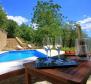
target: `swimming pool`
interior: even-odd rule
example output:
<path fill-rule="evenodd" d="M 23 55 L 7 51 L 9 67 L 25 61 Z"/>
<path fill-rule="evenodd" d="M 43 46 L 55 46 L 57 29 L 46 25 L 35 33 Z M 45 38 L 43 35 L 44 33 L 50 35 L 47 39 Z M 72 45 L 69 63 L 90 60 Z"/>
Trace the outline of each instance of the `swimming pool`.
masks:
<path fill-rule="evenodd" d="M 36 56 L 36 57 L 41 58 L 46 57 L 46 55 L 36 50 L 17 50 L 13 51 L 10 51 L 0 54 L 0 62 L 6 62 L 11 61 L 20 60 L 31 57 Z"/>

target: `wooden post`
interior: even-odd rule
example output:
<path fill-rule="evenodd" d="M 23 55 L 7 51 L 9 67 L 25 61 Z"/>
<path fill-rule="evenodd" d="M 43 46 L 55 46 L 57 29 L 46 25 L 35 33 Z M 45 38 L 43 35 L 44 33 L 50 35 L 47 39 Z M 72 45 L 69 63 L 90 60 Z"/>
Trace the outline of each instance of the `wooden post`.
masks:
<path fill-rule="evenodd" d="M 25 84 L 32 84 L 32 81 L 31 76 L 28 72 L 28 70 L 29 69 L 25 68 Z"/>

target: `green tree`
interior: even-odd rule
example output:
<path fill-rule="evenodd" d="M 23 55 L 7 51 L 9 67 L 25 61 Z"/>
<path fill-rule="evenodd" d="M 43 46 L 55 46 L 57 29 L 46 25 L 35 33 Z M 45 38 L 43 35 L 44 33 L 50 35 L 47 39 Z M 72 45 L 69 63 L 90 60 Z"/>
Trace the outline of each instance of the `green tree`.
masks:
<path fill-rule="evenodd" d="M 34 10 L 34 15 L 32 19 L 32 23 L 34 23 L 38 24 L 38 30 L 36 31 L 37 35 L 38 38 L 36 40 L 37 44 L 40 44 L 40 46 L 45 35 L 46 36 L 47 35 L 53 38 L 53 40 L 56 36 L 61 35 L 61 24 L 63 16 L 62 15 L 59 11 L 61 7 L 60 5 L 56 4 L 51 0 L 44 1 L 42 0 L 38 0 L 37 5 Z M 39 38 L 40 37 L 42 38 Z"/>
<path fill-rule="evenodd" d="M 62 28 L 62 39 L 64 44 L 62 45 L 65 47 L 74 47 L 75 45 L 75 40 L 77 36 L 76 32 L 75 23 L 73 22 L 67 22 L 69 23 L 64 23 L 63 27 Z"/>
<path fill-rule="evenodd" d="M 6 29 L 6 30 L 8 37 L 15 37 L 16 35 L 16 30 L 18 27 L 17 23 L 15 21 L 11 20 L 7 20 Z"/>
<path fill-rule="evenodd" d="M 0 7 L 0 28 L 5 29 L 6 25 L 6 24 L 7 16 L 6 18 L 7 15 L 3 9 L 1 5 Z"/>
<path fill-rule="evenodd" d="M 33 29 L 27 25 L 26 24 L 22 24 L 22 26 L 21 24 L 18 30 L 17 28 L 17 36 L 18 36 L 24 39 L 24 40 L 32 42 L 33 36 Z"/>

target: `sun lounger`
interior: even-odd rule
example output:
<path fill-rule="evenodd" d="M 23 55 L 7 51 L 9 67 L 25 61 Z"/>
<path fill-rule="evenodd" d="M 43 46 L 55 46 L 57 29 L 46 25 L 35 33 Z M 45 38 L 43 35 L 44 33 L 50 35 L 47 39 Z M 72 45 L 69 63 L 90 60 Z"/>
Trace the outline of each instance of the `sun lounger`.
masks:
<path fill-rule="evenodd" d="M 32 46 L 29 44 L 27 45 L 29 49 L 32 49 Z"/>
<path fill-rule="evenodd" d="M 16 48 L 18 50 L 23 50 L 24 48 L 19 45 L 17 45 Z"/>
<path fill-rule="evenodd" d="M 16 39 L 19 44 L 17 47 L 20 49 L 24 48 L 24 49 L 32 49 L 32 47 L 31 44 L 24 43 L 17 36 Z M 23 47 L 21 48 L 21 47 Z"/>

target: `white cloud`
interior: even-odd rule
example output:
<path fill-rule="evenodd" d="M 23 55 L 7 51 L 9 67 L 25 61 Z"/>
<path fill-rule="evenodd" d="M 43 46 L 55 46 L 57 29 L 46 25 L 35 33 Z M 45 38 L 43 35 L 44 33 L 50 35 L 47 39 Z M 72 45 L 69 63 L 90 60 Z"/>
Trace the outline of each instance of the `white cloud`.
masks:
<path fill-rule="evenodd" d="M 91 31 L 91 17 L 87 17 L 89 18 L 86 18 L 77 22 L 78 23 L 81 25 L 82 29 L 88 29 L 86 30 L 90 29 Z"/>
<path fill-rule="evenodd" d="M 84 32 L 90 37 L 91 37 L 91 17 L 88 17 L 84 19 L 77 22 L 78 23 L 80 24 Z"/>
<path fill-rule="evenodd" d="M 36 30 L 38 28 L 38 24 L 34 23 L 32 23 L 32 27 Z"/>
<path fill-rule="evenodd" d="M 8 14 L 7 18 L 12 20 L 16 21 L 18 25 L 21 25 L 23 23 L 27 23 L 28 21 L 29 20 L 21 16 L 9 16 Z"/>

